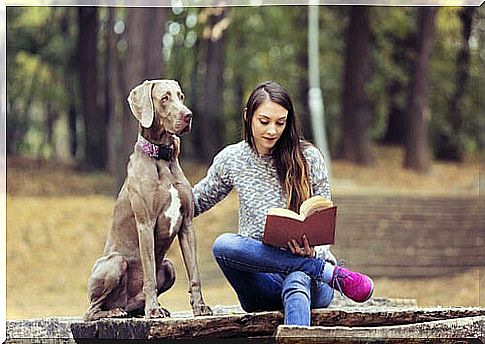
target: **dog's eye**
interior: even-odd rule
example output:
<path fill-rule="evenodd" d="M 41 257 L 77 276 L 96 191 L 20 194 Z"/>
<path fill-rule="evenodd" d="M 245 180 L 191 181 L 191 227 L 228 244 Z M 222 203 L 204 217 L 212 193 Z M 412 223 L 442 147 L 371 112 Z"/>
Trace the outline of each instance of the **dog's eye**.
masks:
<path fill-rule="evenodd" d="M 165 95 L 161 98 L 162 102 L 165 102 L 169 100 L 169 95 Z"/>
<path fill-rule="evenodd" d="M 183 101 L 185 97 L 184 94 L 180 94 L 180 100 L 182 100 Z"/>

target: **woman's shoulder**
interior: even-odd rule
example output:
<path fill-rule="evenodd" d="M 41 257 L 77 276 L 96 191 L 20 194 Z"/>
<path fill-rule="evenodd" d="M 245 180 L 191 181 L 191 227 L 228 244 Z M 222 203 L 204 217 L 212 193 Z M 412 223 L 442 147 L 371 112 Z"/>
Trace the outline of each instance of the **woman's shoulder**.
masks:
<path fill-rule="evenodd" d="M 230 144 L 224 147 L 218 154 L 219 155 L 224 155 L 222 156 L 229 155 L 237 153 L 241 153 L 244 152 L 245 148 L 246 144 L 247 145 L 245 141 L 241 141 L 233 144 Z"/>
<path fill-rule="evenodd" d="M 234 157 L 235 158 L 239 157 L 245 154 L 247 149 L 246 148 L 247 144 L 244 140 L 233 144 L 230 144 L 225 147 L 214 157 L 214 161 L 222 162 L 226 162 L 235 161 Z"/>
<path fill-rule="evenodd" d="M 302 150 L 303 154 L 307 160 L 313 161 L 318 161 L 323 160 L 323 156 L 321 152 L 315 145 L 308 141 L 303 141 L 302 144 Z"/>

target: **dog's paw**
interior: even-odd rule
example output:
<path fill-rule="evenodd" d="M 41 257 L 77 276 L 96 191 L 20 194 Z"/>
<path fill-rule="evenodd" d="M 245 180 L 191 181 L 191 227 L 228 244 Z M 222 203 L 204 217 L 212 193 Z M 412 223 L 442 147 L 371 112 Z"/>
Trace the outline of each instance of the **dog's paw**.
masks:
<path fill-rule="evenodd" d="M 204 304 L 200 304 L 193 307 L 193 312 L 194 316 L 206 316 L 213 315 L 213 313 L 210 307 Z"/>
<path fill-rule="evenodd" d="M 161 318 L 170 317 L 170 312 L 162 307 L 155 307 L 157 308 L 150 309 L 145 311 L 145 318 L 151 319 L 154 318 Z"/>
<path fill-rule="evenodd" d="M 108 312 L 106 316 L 108 318 L 121 318 L 128 317 L 128 313 L 124 310 L 121 308 L 116 308 L 109 311 Z"/>

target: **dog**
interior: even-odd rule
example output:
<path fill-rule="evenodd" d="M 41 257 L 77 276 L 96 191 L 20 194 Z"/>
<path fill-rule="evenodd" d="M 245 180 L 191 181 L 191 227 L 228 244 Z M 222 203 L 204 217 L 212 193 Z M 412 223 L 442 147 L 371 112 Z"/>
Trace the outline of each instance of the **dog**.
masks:
<path fill-rule="evenodd" d="M 195 316 L 212 314 L 210 307 L 205 304 L 202 296 L 200 279 L 196 256 L 196 240 L 193 223 L 194 207 L 192 189 L 174 155 L 174 136 L 189 132 L 191 128 L 193 113 L 183 104 L 184 96 L 178 83 L 172 80 L 147 80 L 130 91 L 128 100 L 132 113 L 139 123 L 138 138 L 128 163 L 126 179 L 118 195 L 113 214 L 112 224 L 106 240 L 103 256 L 94 263 L 88 282 L 88 293 L 89 307 L 83 317 L 84 321 L 92 321 L 104 318 L 138 316 L 143 315 L 147 318 L 170 317 L 170 312 L 159 305 L 158 296 L 173 286 L 175 280 L 175 270 L 171 261 L 164 257 L 175 237 L 178 237 L 189 282 L 190 303 Z"/>

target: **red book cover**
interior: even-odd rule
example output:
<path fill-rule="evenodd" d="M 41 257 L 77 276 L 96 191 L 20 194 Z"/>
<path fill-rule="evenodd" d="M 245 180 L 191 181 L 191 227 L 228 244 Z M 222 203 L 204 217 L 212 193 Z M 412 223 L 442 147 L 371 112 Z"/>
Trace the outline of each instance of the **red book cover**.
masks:
<path fill-rule="evenodd" d="M 268 214 L 266 219 L 263 242 L 270 245 L 284 248 L 288 247 L 287 242 L 294 238 L 303 247 L 302 235 L 305 234 L 309 241 L 310 245 L 314 246 L 328 244 L 334 244 L 337 206 L 332 206 L 327 208 L 315 211 L 308 216 L 303 221 L 282 215 L 274 215 Z"/>

